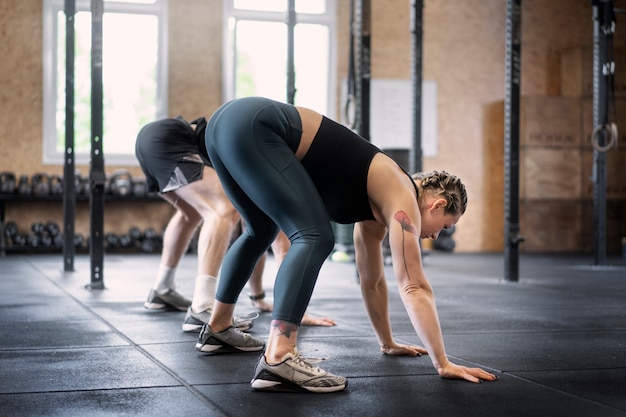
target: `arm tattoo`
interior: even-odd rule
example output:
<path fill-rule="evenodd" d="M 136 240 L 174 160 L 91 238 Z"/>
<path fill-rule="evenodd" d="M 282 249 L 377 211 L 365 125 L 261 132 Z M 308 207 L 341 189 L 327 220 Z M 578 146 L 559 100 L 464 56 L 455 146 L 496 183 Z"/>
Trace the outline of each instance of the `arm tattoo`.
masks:
<path fill-rule="evenodd" d="M 272 320 L 271 325 L 275 328 L 279 330 L 280 334 L 288 338 L 290 338 L 292 332 L 294 332 L 298 330 L 298 326 L 292 323 L 286 321 L 280 320 Z"/>
<path fill-rule="evenodd" d="M 402 237 L 403 259 L 406 273 L 410 281 L 410 277 L 407 264 L 405 252 L 405 246 L 404 241 L 405 237 L 404 233 L 407 232 L 417 235 L 417 229 L 412 225 L 410 220 L 408 216 L 404 211 L 400 210 L 394 214 L 394 219 L 399 222 L 402 228 Z"/>

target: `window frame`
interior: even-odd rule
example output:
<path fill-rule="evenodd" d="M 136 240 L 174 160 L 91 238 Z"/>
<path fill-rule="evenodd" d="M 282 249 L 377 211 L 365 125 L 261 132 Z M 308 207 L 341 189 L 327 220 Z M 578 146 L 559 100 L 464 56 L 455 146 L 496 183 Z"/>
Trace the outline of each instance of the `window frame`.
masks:
<path fill-rule="evenodd" d="M 42 155 L 43 163 L 53 165 L 64 165 L 64 153 L 57 151 L 57 142 L 56 119 L 58 96 L 58 83 L 65 83 L 65 79 L 59 79 L 57 52 L 59 30 L 58 13 L 64 11 L 65 0 L 43 0 L 43 82 Z M 104 0 L 103 13 L 143 14 L 155 15 L 158 20 L 157 92 L 156 113 L 157 119 L 166 117 L 168 110 L 168 4 L 168 0 L 156 0 L 152 3 L 135 3 L 116 0 L 110 1 Z M 134 153 L 104 153 L 106 165 L 119 166 L 139 166 Z M 75 152 L 75 163 L 79 165 L 88 165 L 90 161 L 90 152 Z M 91 0 L 76 0 L 76 12 L 91 12 Z M 102 139 L 106 141 L 106 134 Z"/>
<path fill-rule="evenodd" d="M 223 0 L 223 8 L 224 12 L 223 21 L 223 72 L 224 76 L 222 93 L 225 102 L 235 98 L 236 61 L 235 46 L 235 41 L 231 36 L 231 27 L 239 20 L 278 22 L 287 23 L 287 11 L 279 12 L 235 9 L 233 0 Z M 336 0 L 326 0 L 326 11 L 320 14 L 302 13 L 297 13 L 297 23 L 326 25 L 329 33 L 328 58 L 328 93 L 326 102 L 327 114 L 334 118 L 336 112 L 337 76 L 337 23 Z M 286 99 L 286 85 L 285 87 L 285 101 Z"/>

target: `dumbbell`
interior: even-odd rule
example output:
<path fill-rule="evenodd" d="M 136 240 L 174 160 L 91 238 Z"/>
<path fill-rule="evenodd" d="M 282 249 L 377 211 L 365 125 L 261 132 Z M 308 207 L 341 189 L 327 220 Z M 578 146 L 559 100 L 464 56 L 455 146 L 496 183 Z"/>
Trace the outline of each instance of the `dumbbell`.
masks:
<path fill-rule="evenodd" d="M 130 249 L 140 247 L 142 239 L 142 234 L 138 227 L 132 226 L 134 227 L 130 227 L 127 234 L 120 236 L 120 246 L 126 249 Z"/>
<path fill-rule="evenodd" d="M 104 240 L 106 247 L 107 250 L 111 250 L 115 249 L 118 245 L 118 236 L 114 233 L 107 233 L 105 236 L 105 240 Z"/>
<path fill-rule="evenodd" d="M 59 225 L 55 221 L 50 220 L 45 224 L 45 228 L 47 236 L 50 240 L 49 245 L 50 246 L 57 249 L 62 249 L 64 244 L 64 239 L 63 235 L 60 231 Z M 44 242 L 43 242 L 45 246 L 49 242 Z"/>
<path fill-rule="evenodd" d="M 32 234 L 27 236 L 26 241 L 28 246 L 33 249 L 37 249 L 39 247 L 40 243 L 40 241 L 39 236 Z"/>
<path fill-rule="evenodd" d="M 120 247 L 127 249 L 135 247 L 135 245 L 136 241 L 128 234 L 124 234 L 120 236 L 119 237 L 119 243 Z"/>
<path fill-rule="evenodd" d="M 38 247 L 45 248 L 50 248 L 53 244 L 53 237 L 50 233 L 50 228 L 54 233 L 56 228 L 56 232 L 58 235 L 58 226 L 51 221 L 47 224 L 40 222 L 36 222 L 31 225 L 32 237 L 29 241 L 34 249 Z M 38 239 L 38 245 L 33 245 L 32 239 Z"/>
<path fill-rule="evenodd" d="M 157 251 L 160 247 L 161 239 L 159 235 L 154 228 L 149 227 L 144 230 L 143 236 L 141 241 L 141 245 L 140 247 L 143 252 L 150 253 Z"/>
<path fill-rule="evenodd" d="M 57 236 L 52 237 L 52 246 L 57 249 L 63 249 L 64 245 L 64 238 L 62 234 L 55 235 Z"/>
<path fill-rule="evenodd" d="M 27 244 L 27 235 L 22 233 L 18 233 L 12 237 L 12 241 L 13 245 L 20 247 L 25 247 Z"/>
<path fill-rule="evenodd" d="M 38 237 L 39 241 L 39 244 L 40 248 L 51 248 L 53 245 L 53 238 L 47 235 L 43 235 Z"/>
<path fill-rule="evenodd" d="M 33 222 L 31 226 L 31 230 L 35 236 L 43 236 L 46 232 L 46 226 L 41 222 Z"/>
<path fill-rule="evenodd" d="M 79 250 L 84 248 L 85 243 L 85 239 L 83 235 L 81 234 L 75 234 L 74 237 L 74 243 L 75 249 Z"/>
<path fill-rule="evenodd" d="M 140 241 L 142 238 L 142 234 L 139 228 L 134 226 L 132 227 L 130 227 L 129 230 L 128 234 L 133 241 L 134 242 Z"/>
<path fill-rule="evenodd" d="M 5 224 L 4 233 L 6 239 L 10 239 L 12 241 L 14 236 L 18 234 L 18 228 L 17 224 L 13 221 L 10 221 Z"/>

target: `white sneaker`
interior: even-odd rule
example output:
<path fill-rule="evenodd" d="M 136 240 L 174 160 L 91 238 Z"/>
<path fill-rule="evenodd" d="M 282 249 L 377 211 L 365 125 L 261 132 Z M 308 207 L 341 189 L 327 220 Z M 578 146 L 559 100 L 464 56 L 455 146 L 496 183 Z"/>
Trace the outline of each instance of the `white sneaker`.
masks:
<path fill-rule="evenodd" d="M 326 393 L 339 391 L 345 389 L 348 383 L 345 377 L 334 375 L 315 366 L 308 362 L 296 351 L 295 353 L 289 353 L 285 355 L 280 363 L 273 365 L 267 363 L 264 355 L 262 355 L 256 367 L 255 375 L 251 382 L 252 389 L 264 391 L 293 392 L 303 392 Z"/>

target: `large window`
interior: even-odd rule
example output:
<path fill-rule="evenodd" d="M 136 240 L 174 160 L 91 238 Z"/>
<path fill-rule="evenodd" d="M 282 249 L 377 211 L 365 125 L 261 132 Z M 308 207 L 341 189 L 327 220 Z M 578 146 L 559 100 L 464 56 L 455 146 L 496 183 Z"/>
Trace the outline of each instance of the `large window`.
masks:
<path fill-rule="evenodd" d="M 133 165 L 137 163 L 134 153 L 134 146 L 136 135 L 141 126 L 155 119 L 166 117 L 167 112 L 166 87 L 166 0 L 105 0 L 103 22 L 103 147 L 106 165 Z M 43 153 L 44 163 L 62 164 L 65 145 L 65 95 L 66 45 L 64 0 L 44 0 L 44 135 Z M 77 0 L 75 20 L 75 98 L 75 151 L 77 164 L 88 164 L 91 136 L 91 25 L 90 0 Z"/>
<path fill-rule="evenodd" d="M 263 96 L 282 101 L 287 101 L 287 55 L 288 49 L 287 0 L 224 0 L 225 20 L 224 53 L 224 95 L 226 100 L 248 96 Z M 321 113 L 334 115 L 335 79 L 335 0 L 295 0 L 296 22 L 294 31 L 295 104 L 312 108 Z"/>

